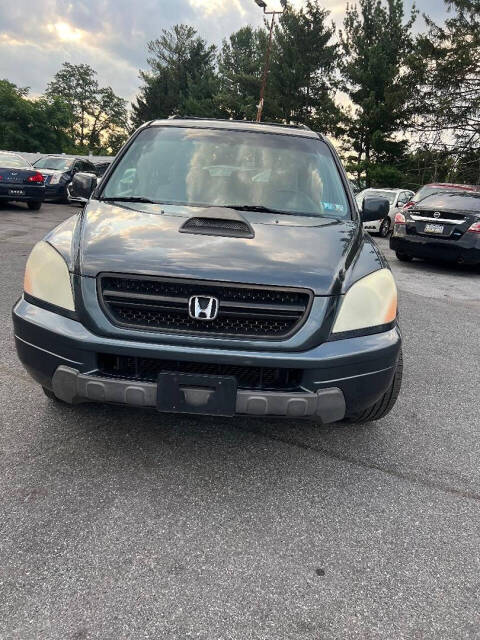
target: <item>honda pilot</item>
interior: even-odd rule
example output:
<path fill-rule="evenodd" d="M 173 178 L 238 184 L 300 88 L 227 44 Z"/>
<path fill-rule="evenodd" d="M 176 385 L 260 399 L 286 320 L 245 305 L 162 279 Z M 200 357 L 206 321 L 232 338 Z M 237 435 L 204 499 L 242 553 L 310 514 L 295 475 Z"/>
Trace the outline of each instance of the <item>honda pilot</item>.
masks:
<path fill-rule="evenodd" d="M 308 418 L 323 424 L 339 421 L 362 422 L 383 418 L 395 405 L 402 379 L 401 337 L 397 321 L 397 290 L 389 265 L 361 223 L 388 215 L 388 200 L 366 197 L 359 213 L 342 166 L 332 145 L 321 135 L 307 128 L 215 120 L 172 119 L 150 122 L 135 132 L 97 186 L 94 176 L 78 173 L 74 178 L 75 192 L 89 199 L 84 209 L 58 226 L 34 247 L 27 261 L 23 294 L 13 309 L 16 347 L 21 361 L 49 398 L 69 403 L 96 402 L 155 408 L 158 412 Z"/>

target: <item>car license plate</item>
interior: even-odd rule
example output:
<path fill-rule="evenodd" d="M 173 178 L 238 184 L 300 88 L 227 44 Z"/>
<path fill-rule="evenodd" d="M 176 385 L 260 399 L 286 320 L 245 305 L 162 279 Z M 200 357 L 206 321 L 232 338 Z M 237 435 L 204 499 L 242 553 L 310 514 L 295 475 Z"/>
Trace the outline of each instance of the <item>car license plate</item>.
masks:
<path fill-rule="evenodd" d="M 424 230 L 427 233 L 442 234 L 444 231 L 444 225 L 435 224 L 427 223 Z"/>
<path fill-rule="evenodd" d="M 21 196 L 25 195 L 25 190 L 21 189 L 10 189 L 9 191 L 9 195 L 16 196 Z"/>
<path fill-rule="evenodd" d="M 158 377 L 157 398 L 157 410 L 161 412 L 186 413 L 226 416 L 232 417 L 235 413 L 237 393 L 237 379 L 232 376 L 216 376 L 169 372 L 161 372 Z"/>

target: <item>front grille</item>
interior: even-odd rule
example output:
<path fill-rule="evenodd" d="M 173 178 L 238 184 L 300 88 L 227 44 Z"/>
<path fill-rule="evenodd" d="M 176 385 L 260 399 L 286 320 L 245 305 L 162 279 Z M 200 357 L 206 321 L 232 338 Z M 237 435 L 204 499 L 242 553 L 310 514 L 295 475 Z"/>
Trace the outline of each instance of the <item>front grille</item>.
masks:
<path fill-rule="evenodd" d="M 191 280 L 184 280 L 103 274 L 98 279 L 99 296 L 106 314 L 113 323 L 120 326 L 168 332 L 204 335 L 274 339 L 284 338 L 297 330 L 305 320 L 311 304 L 312 294 L 306 290 L 271 288 L 247 285 L 228 284 Z M 189 315 L 189 303 L 193 296 L 215 297 L 218 301 L 218 316 L 212 320 L 199 320 Z"/>
<path fill-rule="evenodd" d="M 238 387 L 244 389 L 285 391 L 298 390 L 301 382 L 302 370 L 221 364 L 177 361 L 114 355 L 110 354 L 98 354 L 97 358 L 98 366 L 98 375 L 102 376 L 128 379 L 149 382 L 155 382 L 161 372 L 173 372 L 220 376 L 232 376 L 236 378 Z"/>

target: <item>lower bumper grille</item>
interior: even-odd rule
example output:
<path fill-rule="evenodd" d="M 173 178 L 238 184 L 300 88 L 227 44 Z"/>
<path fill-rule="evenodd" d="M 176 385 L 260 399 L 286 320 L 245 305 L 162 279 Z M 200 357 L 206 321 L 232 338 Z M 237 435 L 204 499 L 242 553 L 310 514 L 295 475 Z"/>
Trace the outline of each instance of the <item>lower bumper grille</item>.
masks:
<path fill-rule="evenodd" d="M 302 370 L 295 369 L 260 367 L 210 363 L 189 362 L 125 356 L 118 356 L 110 354 L 98 354 L 98 375 L 137 380 L 155 382 L 160 372 L 173 372 L 190 373 L 204 375 L 231 376 L 235 377 L 239 388 L 243 389 L 270 390 L 297 390 L 301 384 Z"/>
<path fill-rule="evenodd" d="M 119 326 L 176 333 L 203 335 L 273 339 L 285 338 L 299 329 L 308 315 L 313 295 L 309 290 L 271 287 L 267 288 L 259 286 L 177 279 L 102 274 L 98 280 L 98 291 L 105 313 L 113 323 Z M 215 312 L 213 319 L 197 318 L 193 312 L 197 298 L 207 302 L 212 299 Z"/>

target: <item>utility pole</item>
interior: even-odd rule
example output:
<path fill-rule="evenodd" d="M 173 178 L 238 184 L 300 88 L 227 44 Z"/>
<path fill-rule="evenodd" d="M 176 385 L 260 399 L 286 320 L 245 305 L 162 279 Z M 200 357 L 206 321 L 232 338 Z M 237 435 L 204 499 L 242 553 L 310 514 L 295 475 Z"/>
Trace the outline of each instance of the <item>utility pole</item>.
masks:
<path fill-rule="evenodd" d="M 283 14 L 284 10 L 278 11 L 267 11 L 267 6 L 265 0 L 254 0 L 257 5 L 262 8 L 265 15 L 271 15 L 272 17 L 270 28 L 269 38 L 266 56 L 263 73 L 260 95 L 260 100 L 257 113 L 256 121 L 261 122 L 263 110 L 265 94 L 266 84 L 269 70 L 273 35 L 276 14 L 277 15 Z"/>

